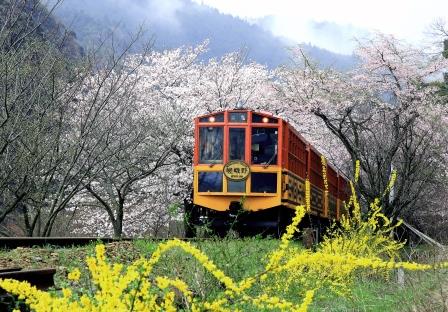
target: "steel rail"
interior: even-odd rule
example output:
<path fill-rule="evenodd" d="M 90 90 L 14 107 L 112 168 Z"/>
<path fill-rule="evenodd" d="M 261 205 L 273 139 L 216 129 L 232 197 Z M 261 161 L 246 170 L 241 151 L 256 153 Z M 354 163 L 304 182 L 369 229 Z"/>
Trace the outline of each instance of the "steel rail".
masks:
<path fill-rule="evenodd" d="M 101 237 L 0 237 L 0 249 L 14 249 L 20 247 L 42 247 L 46 246 L 63 247 L 73 247 L 84 246 L 96 242 L 108 243 L 126 241 L 144 240 L 157 241 L 165 241 L 173 238 L 154 238 L 150 237 L 144 238 L 128 238 L 130 237 L 123 238 Z M 213 240 L 213 238 L 176 238 L 185 241 L 198 241 Z"/>

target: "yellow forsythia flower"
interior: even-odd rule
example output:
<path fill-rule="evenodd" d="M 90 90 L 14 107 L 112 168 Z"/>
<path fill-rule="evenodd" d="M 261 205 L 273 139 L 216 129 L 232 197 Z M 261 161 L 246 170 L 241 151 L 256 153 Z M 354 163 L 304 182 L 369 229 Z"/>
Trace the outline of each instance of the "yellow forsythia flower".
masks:
<path fill-rule="evenodd" d="M 70 280 L 74 281 L 78 281 L 80 279 L 81 273 L 79 269 L 77 268 L 76 268 L 70 272 L 67 277 Z"/>

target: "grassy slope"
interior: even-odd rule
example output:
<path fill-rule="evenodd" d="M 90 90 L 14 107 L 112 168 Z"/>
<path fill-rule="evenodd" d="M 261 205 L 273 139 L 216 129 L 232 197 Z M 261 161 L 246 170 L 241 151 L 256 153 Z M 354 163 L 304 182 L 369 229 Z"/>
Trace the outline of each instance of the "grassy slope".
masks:
<path fill-rule="evenodd" d="M 448 296 L 448 290 L 443 286 L 448 279 L 445 272 L 426 272 L 422 273 L 406 273 L 406 282 L 404 288 L 398 285 L 394 273 L 389 278 L 369 277 L 360 278 L 356 281 L 351 298 L 342 298 L 332 294 L 320 294 L 310 309 L 313 311 L 439 311 L 443 309 L 442 303 Z M 251 276 L 262 271 L 265 264 L 265 255 L 278 246 L 278 240 L 249 239 L 243 240 L 208 241 L 196 243 L 197 247 L 204 251 L 224 272 L 235 280 L 240 280 L 247 276 Z M 38 267 L 57 267 L 56 284 L 59 288 L 67 284 L 66 274 L 73 267 L 84 267 L 84 260 L 87 255 L 93 255 L 94 245 L 80 248 L 57 249 L 49 248 L 21 248 L 14 250 L 0 252 L 0 267 L 20 266 L 25 268 Z M 205 298 L 211 298 L 222 289 L 220 284 L 194 260 L 180 251 L 170 251 L 156 267 L 157 274 L 181 278 L 187 282 L 196 295 Z M 136 241 L 111 244 L 107 245 L 107 253 L 109 258 L 116 262 L 129 263 L 143 255 L 149 256 L 156 247 L 156 243 L 149 241 Z"/>

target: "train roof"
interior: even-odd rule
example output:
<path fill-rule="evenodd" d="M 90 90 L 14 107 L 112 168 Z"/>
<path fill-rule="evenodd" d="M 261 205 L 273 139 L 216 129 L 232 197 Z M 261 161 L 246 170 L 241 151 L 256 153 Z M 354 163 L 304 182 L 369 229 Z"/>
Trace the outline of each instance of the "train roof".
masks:
<path fill-rule="evenodd" d="M 245 112 L 250 112 L 256 115 L 257 115 L 270 118 L 277 120 L 283 120 L 281 117 L 275 116 L 271 113 L 266 111 L 256 111 L 258 110 L 240 108 L 238 109 L 229 109 L 212 112 L 196 116 L 196 118 L 200 119 L 218 115 L 223 114 L 226 112 L 232 113 Z"/>

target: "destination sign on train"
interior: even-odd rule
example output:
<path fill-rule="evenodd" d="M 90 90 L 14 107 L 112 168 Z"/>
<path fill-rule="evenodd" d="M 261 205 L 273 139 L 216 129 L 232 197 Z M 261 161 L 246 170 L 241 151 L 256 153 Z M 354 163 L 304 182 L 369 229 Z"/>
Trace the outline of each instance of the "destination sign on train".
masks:
<path fill-rule="evenodd" d="M 241 161 L 230 161 L 225 165 L 223 170 L 226 177 L 231 180 L 238 181 L 244 180 L 248 178 L 250 172 L 250 168 L 249 167 L 245 162 Z"/>

